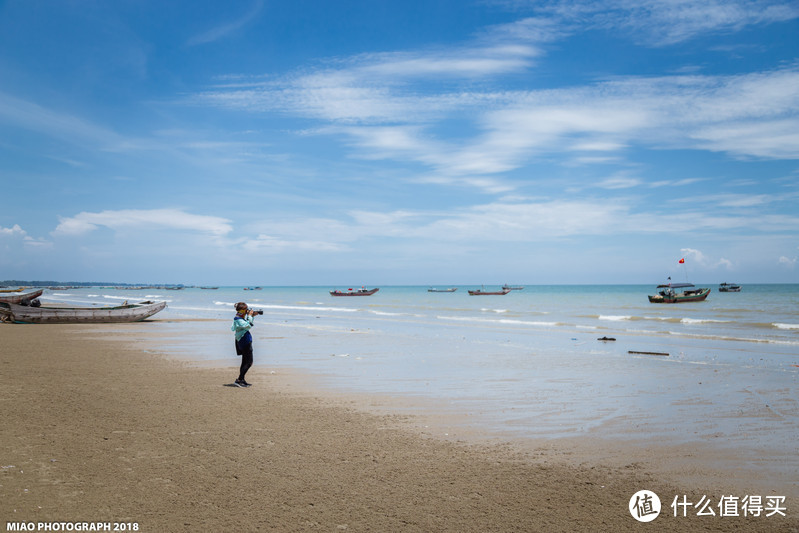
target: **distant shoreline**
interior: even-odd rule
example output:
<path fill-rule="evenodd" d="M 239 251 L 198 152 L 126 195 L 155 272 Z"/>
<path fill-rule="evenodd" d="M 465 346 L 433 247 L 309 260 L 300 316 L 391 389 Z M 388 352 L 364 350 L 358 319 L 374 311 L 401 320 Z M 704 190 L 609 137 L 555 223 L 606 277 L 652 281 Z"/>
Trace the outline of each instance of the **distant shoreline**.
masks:
<path fill-rule="evenodd" d="M 100 287 L 110 287 L 174 288 L 178 287 L 186 289 L 203 288 L 210 286 L 221 288 L 239 288 L 256 286 L 266 289 L 288 288 L 297 287 L 322 288 L 350 286 L 359 287 L 364 284 L 344 284 L 335 282 L 327 284 L 310 284 L 298 285 L 294 284 L 274 285 L 259 283 L 235 284 L 231 285 L 219 284 L 156 283 L 150 283 L 75 281 L 10 280 L 0 280 L 0 286 L 15 287 L 73 287 L 77 288 Z M 661 282 L 656 280 L 651 282 L 629 283 L 527 283 L 523 282 L 518 284 L 526 288 L 539 287 L 572 287 L 599 286 L 603 287 L 622 286 L 650 287 Z M 485 287 L 501 286 L 504 282 L 491 283 L 476 282 L 472 283 L 437 283 L 401 284 L 365 284 L 371 288 L 377 286 L 387 288 L 406 288 L 417 287 L 426 289 L 430 287 Z M 736 284 L 743 285 L 771 286 L 780 285 L 799 285 L 799 283 L 756 282 L 736 280 Z M 722 283 L 729 282 L 725 277 L 725 281 L 713 282 L 701 281 L 692 283 L 697 286 L 709 286 L 714 288 Z"/>

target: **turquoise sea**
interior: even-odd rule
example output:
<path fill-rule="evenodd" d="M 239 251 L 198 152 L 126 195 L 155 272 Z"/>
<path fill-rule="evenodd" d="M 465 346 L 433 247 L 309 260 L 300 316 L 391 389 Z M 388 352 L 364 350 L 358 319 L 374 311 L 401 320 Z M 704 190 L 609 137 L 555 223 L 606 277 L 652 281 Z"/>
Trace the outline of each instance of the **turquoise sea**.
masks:
<path fill-rule="evenodd" d="M 656 288 L 642 285 L 556 286 L 529 285 L 503 296 L 469 296 L 466 285 L 451 293 L 430 293 L 427 286 L 380 287 L 380 292 L 368 297 L 331 297 L 327 291 L 349 287 L 283 287 L 162 290 L 79 289 L 46 292 L 41 300 L 98 305 L 147 299 L 168 300 L 168 308 L 153 318 L 152 327 L 162 329 L 159 343 L 183 357 L 236 364 L 229 327 L 235 302 L 244 301 L 265 313 L 256 319 L 254 380 L 278 369 L 296 369 L 319 376 L 319 385 L 342 391 L 433 399 L 499 435 L 541 438 L 597 435 L 673 443 L 709 442 L 739 454 L 742 460 L 767 463 L 799 479 L 799 284 L 744 285 L 741 293 L 718 293 L 718 284 L 696 284 L 714 289 L 704 303 L 650 304 L 647 298 Z M 649 352 L 669 355 L 634 354 L 629 352 Z"/>

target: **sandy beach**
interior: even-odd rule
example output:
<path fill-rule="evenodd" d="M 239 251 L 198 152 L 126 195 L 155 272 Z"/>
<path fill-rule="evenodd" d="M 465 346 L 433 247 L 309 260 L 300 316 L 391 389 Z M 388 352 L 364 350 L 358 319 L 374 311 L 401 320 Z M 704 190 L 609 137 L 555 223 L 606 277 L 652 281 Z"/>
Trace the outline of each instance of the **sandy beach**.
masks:
<path fill-rule="evenodd" d="M 53 325 L 29 326 L 2 324 L 0 328 L 0 421 L 0 517 L 3 527 L 20 522 L 112 522 L 137 524 L 138 531 L 635 531 L 645 527 L 658 531 L 799 531 L 795 500 L 789 495 L 784 516 L 719 516 L 718 499 L 725 494 L 746 495 L 741 485 L 721 483 L 724 476 L 685 475 L 673 461 L 654 461 L 655 471 L 637 455 L 624 464 L 622 452 L 607 462 L 556 444 L 526 448 L 500 442 L 489 444 L 434 438 L 419 430 L 420 424 L 406 415 L 377 414 L 357 408 L 359 404 L 289 386 L 282 371 L 273 374 L 260 365 L 247 378 L 255 385 L 247 390 L 231 387 L 235 359 L 228 368 L 208 368 L 177 360 L 125 339 L 124 326 Z M 627 509 L 631 497 L 643 488 L 661 495 L 663 510 L 649 526 L 637 522 Z M 697 516 L 694 509 L 675 517 L 670 506 L 675 494 L 697 500 L 704 494 L 714 498 L 715 516 Z M 708 463 L 713 463 L 712 449 L 683 451 L 692 456 L 707 454 Z M 151 328 L 157 338 L 158 321 L 130 326 Z"/>

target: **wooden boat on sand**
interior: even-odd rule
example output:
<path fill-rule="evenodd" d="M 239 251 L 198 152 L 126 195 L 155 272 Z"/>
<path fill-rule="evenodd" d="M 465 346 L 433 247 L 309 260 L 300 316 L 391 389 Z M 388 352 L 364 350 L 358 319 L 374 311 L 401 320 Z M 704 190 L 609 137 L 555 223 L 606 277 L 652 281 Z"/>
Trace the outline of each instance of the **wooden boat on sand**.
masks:
<path fill-rule="evenodd" d="M 11 303 L 0 303 L 0 320 L 18 323 L 118 323 L 141 321 L 157 313 L 165 308 L 167 304 L 165 301 L 160 302 L 144 301 L 136 304 L 128 304 L 112 307 L 70 307 L 24 306 Z"/>
<path fill-rule="evenodd" d="M 376 288 L 368 290 L 364 288 L 354 290 L 351 288 L 346 291 L 334 290 L 329 292 L 331 296 L 339 297 L 340 296 L 369 296 L 379 291 L 379 288 Z"/>
<path fill-rule="evenodd" d="M 660 290 L 657 295 L 648 295 L 649 303 L 677 303 L 696 302 L 705 300 L 711 291 L 711 288 L 703 288 L 693 289 L 694 285 L 690 283 L 670 283 L 656 286 Z M 687 289 L 680 292 L 674 289 Z"/>
<path fill-rule="evenodd" d="M 19 305 L 25 302 L 29 302 L 39 297 L 43 293 L 43 289 L 42 289 L 31 292 L 22 294 L 18 293 L 0 294 L 0 302 L 5 303 L 17 304 Z"/>

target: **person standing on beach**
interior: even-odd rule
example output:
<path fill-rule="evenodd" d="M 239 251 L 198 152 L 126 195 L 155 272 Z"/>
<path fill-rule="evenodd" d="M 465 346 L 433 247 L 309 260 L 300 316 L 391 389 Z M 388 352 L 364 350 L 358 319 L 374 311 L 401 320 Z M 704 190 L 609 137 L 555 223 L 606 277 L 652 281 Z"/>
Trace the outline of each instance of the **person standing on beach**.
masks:
<path fill-rule="evenodd" d="M 248 308 L 247 304 L 243 302 L 238 302 L 235 307 L 237 313 L 233 321 L 231 328 L 235 336 L 235 340 L 236 354 L 242 357 L 239 375 L 234 384 L 239 387 L 248 387 L 252 385 L 245 381 L 245 375 L 253 363 L 253 358 L 252 337 L 249 330 L 254 324 L 254 312 Z"/>

